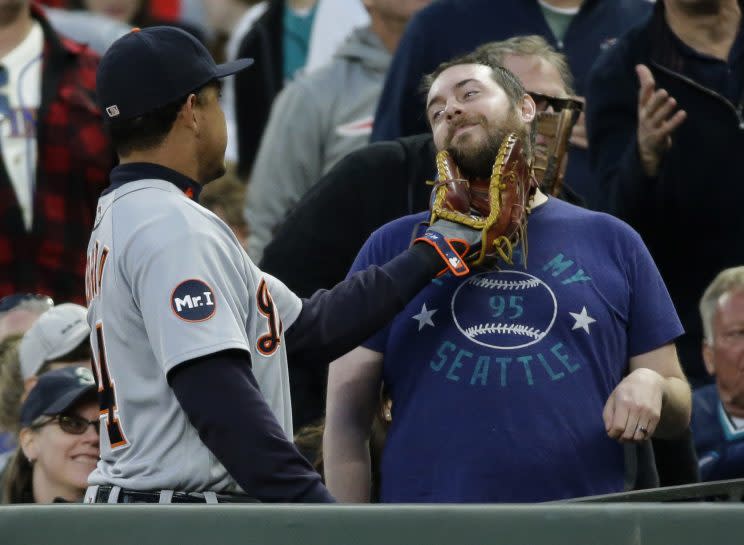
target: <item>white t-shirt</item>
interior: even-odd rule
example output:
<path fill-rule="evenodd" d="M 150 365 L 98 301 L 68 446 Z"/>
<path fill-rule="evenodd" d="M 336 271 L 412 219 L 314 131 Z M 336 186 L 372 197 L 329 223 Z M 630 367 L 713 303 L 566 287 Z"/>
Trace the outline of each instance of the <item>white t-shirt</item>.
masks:
<path fill-rule="evenodd" d="M 33 221 L 33 199 L 36 171 L 37 149 L 37 139 L 36 134 L 37 114 L 41 101 L 41 61 L 44 41 L 43 32 L 38 22 L 34 21 L 30 32 L 20 44 L 1 59 L 0 63 L 7 73 L 7 84 L 0 88 L 0 143 L 5 168 L 14 189 L 21 208 L 26 229 L 30 231 Z"/>

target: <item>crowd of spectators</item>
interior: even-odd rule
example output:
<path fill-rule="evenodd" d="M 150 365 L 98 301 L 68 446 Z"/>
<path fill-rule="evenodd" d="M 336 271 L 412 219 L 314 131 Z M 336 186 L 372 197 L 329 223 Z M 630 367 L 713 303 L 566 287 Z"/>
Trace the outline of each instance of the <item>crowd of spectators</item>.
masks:
<path fill-rule="evenodd" d="M 435 281 L 384 330 L 329 366 L 331 370 L 288 365 L 296 443 L 339 500 L 406 502 L 537 501 L 744 476 L 744 256 L 736 158 L 744 146 L 744 36 L 741 0 L 14 0 L 0 4 L 0 499 L 4 503 L 80 502 L 98 455 L 98 417 L 86 314 L 85 253 L 99 197 L 116 162 L 94 92 L 99 56 L 133 27 L 175 25 L 204 42 L 218 61 L 252 57 L 253 67 L 225 80 L 221 98 L 227 126 L 227 175 L 205 187 L 199 202 L 226 222 L 252 260 L 304 298 L 331 287 L 355 270 L 388 261 L 408 246 L 428 208 L 437 152 L 445 147 L 435 108 L 448 116 L 481 114 L 467 105 L 450 110 L 445 82 L 459 74 L 458 90 L 479 81 L 479 69 L 508 69 L 499 86 L 522 89 L 531 97 L 520 113 L 536 133 L 539 118 L 578 105 L 569 139 L 563 192 L 534 207 L 529 267 L 515 260 L 510 279 L 531 278 L 542 296 L 473 291 L 505 278 L 487 270 L 462 285 L 447 277 Z M 479 341 L 464 334 L 461 322 L 482 313 L 485 321 L 536 315 L 530 326 L 557 329 L 533 350 L 504 333 L 490 332 Z M 552 297 L 567 322 L 544 320 L 540 297 Z M 632 411 L 660 391 L 659 410 L 643 422 Z"/>

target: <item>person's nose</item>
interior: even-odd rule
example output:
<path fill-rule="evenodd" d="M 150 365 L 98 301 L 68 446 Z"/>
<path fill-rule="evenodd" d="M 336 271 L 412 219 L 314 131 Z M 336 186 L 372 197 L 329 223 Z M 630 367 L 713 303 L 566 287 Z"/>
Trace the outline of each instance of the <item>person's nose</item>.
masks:
<path fill-rule="evenodd" d="M 461 106 L 458 101 L 454 100 L 449 100 L 445 106 L 445 115 L 448 120 L 453 120 L 458 118 L 462 115 L 463 111 Z"/>
<path fill-rule="evenodd" d="M 93 424 L 89 423 L 85 431 L 82 436 L 82 440 L 90 443 L 98 445 L 99 441 L 99 427 Z"/>

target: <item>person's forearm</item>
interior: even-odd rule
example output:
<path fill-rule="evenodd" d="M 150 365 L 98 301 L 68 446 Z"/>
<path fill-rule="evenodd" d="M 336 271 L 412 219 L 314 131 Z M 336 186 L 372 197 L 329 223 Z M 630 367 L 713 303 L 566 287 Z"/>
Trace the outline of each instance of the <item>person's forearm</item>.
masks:
<path fill-rule="evenodd" d="M 383 354 L 363 347 L 358 347 L 330 364 L 329 369 L 325 425 L 323 441 L 324 471 L 327 486 L 338 494 L 338 500 L 346 502 L 370 502 L 371 461 L 369 443 L 373 419 L 379 404 L 379 396 L 383 363 Z"/>
<path fill-rule="evenodd" d="M 663 378 L 663 395 L 662 408 L 659 423 L 656 429 L 655 436 L 662 439 L 674 438 L 683 433 L 685 429 L 689 426 L 691 414 L 691 390 L 687 381 L 683 379 L 675 377 Z"/>
<path fill-rule="evenodd" d="M 288 357 L 292 366 L 319 365 L 324 366 L 357 346 L 389 322 L 419 290 L 425 287 L 443 266 L 442 262 L 435 249 L 427 244 L 416 244 L 381 267 L 372 266 L 351 276 L 330 290 L 319 290 L 309 299 L 304 300 L 301 312 L 285 334 Z"/>
<path fill-rule="evenodd" d="M 323 447 L 324 457 L 324 474 L 326 485 L 330 493 L 340 502 L 353 503 L 366 503 L 370 502 L 371 476 L 371 466 L 368 439 L 361 434 L 340 430 L 341 426 L 328 425 L 327 421 L 324 437 Z"/>
<path fill-rule="evenodd" d="M 263 502 L 334 502 L 319 476 L 289 440 L 266 402 L 252 373 L 249 353 L 237 350 L 227 350 L 185 362 L 169 372 L 168 380 L 178 401 L 203 442 L 246 493 Z"/>

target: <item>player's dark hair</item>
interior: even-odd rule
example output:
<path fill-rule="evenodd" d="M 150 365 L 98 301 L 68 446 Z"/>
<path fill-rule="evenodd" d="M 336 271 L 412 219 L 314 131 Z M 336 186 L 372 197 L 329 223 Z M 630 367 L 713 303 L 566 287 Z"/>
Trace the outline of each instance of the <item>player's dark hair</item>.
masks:
<path fill-rule="evenodd" d="M 107 129 L 114 148 L 119 156 L 127 156 L 136 151 L 144 151 L 152 149 L 160 145 L 172 129 L 178 115 L 190 95 L 195 93 L 197 104 L 203 104 L 205 91 L 210 88 L 215 87 L 219 89 L 221 85 L 218 80 L 214 80 L 169 104 L 140 116 L 130 119 L 108 124 Z"/>
<path fill-rule="evenodd" d="M 487 49 L 480 48 L 472 52 L 442 63 L 431 73 L 424 76 L 419 89 L 422 94 L 427 95 L 433 83 L 439 76 L 443 72 L 452 67 L 467 64 L 478 64 L 486 66 L 492 69 L 492 79 L 502 88 L 514 106 L 519 106 L 526 91 L 518 77 L 500 64 L 495 56 L 490 54 Z"/>

